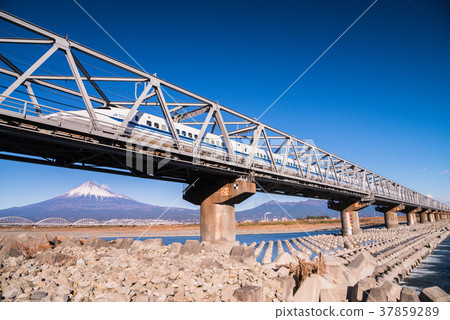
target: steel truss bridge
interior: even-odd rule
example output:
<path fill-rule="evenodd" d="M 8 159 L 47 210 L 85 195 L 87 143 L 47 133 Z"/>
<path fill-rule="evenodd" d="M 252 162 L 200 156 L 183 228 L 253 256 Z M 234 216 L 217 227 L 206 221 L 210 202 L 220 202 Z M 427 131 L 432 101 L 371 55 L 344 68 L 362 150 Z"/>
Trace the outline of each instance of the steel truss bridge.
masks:
<path fill-rule="evenodd" d="M 450 207 L 387 178 L 284 132 L 204 97 L 68 39 L 2 11 L 0 17 L 5 23 L 28 35 L 10 33 L 8 37 L 0 38 L 1 81 L 0 110 L 0 158 L 12 160 L 185 183 L 189 184 L 200 178 L 214 177 L 232 179 L 245 179 L 256 183 L 256 191 L 339 201 L 351 199 L 385 207 L 401 206 L 407 210 L 417 209 L 445 213 L 450 212 Z M 166 120 L 168 137 L 161 139 L 151 138 L 147 132 L 136 127 L 132 119 L 140 111 L 157 115 Z M 121 126 L 100 119 L 98 111 L 110 107 L 127 111 Z M 225 152 L 213 152 L 202 148 L 207 132 L 221 136 Z M 175 127 L 177 123 L 199 130 L 199 135 L 188 145 Z M 249 155 L 245 158 L 234 149 L 237 143 L 250 145 Z M 266 150 L 268 157 L 264 165 L 256 161 L 258 149 Z M 289 160 L 303 170 L 294 170 L 287 164 Z M 74 115 L 67 112 L 85 110 L 84 115 Z M 282 161 L 277 163 L 276 156 L 282 156 Z"/>

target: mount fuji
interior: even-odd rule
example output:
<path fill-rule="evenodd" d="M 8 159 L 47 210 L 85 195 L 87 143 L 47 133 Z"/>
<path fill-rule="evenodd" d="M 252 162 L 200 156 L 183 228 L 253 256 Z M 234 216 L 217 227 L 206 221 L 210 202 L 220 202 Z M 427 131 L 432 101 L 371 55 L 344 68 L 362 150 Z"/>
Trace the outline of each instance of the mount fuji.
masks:
<path fill-rule="evenodd" d="M 189 221 L 199 221 L 199 210 L 193 210 L 181 208 L 170 208 L 150 205 L 136 201 L 126 196 L 112 192 L 107 186 L 89 181 L 57 197 L 41 202 L 21 207 L 13 207 L 8 209 L 0 210 L 0 217 L 5 216 L 18 216 L 35 221 L 51 217 L 60 217 L 71 221 L 75 221 L 84 218 L 91 218 L 103 221 L 111 219 L 155 219 L 159 217 L 164 213 L 162 219 L 166 220 Z"/>
<path fill-rule="evenodd" d="M 92 182 L 86 182 L 81 185 L 57 197 L 41 202 L 25 206 L 0 210 L 0 217 L 13 216 L 23 217 L 36 222 L 42 219 L 53 217 L 59 217 L 73 222 L 83 218 L 91 218 L 103 221 L 114 219 L 157 219 L 162 215 L 161 220 L 173 220 L 181 222 L 199 222 L 200 218 L 199 210 L 172 207 L 170 208 L 151 205 L 136 201 L 129 197 L 112 192 L 107 186 Z M 271 213 L 270 218 L 281 218 L 286 216 L 285 209 L 292 218 L 304 218 L 308 215 L 313 216 L 319 216 L 326 215 L 332 217 L 339 217 L 339 212 L 328 209 L 326 201 L 322 200 L 311 199 L 304 201 L 278 203 L 274 201 L 269 201 L 254 208 L 236 212 L 236 220 L 241 221 L 248 219 L 259 220 L 267 212 Z M 375 216 L 380 214 L 371 206 L 360 211 L 360 216 Z"/>

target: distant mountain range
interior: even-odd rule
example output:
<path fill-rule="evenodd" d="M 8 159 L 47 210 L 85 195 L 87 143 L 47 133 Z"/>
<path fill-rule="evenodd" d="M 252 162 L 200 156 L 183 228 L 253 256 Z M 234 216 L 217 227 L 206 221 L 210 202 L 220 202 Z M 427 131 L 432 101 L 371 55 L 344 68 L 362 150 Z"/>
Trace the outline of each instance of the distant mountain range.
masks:
<path fill-rule="evenodd" d="M 304 218 L 308 216 L 328 216 L 331 218 L 336 218 L 340 217 L 340 213 L 337 211 L 329 209 L 325 200 L 320 200 L 310 199 L 305 201 L 289 202 L 277 202 L 272 200 L 257 207 L 239 212 L 236 212 L 236 219 L 240 220 L 249 219 L 261 219 L 265 212 L 271 212 L 267 217 L 268 219 L 285 217 L 289 219 L 294 218 Z M 380 216 L 379 212 L 375 211 L 374 207 L 369 207 L 359 211 L 360 217 L 375 216 Z"/>
<path fill-rule="evenodd" d="M 126 196 L 115 193 L 105 186 L 101 186 L 95 182 L 87 182 L 60 196 L 41 202 L 25 206 L 8 208 L 0 211 L 0 217 L 11 216 L 17 216 L 36 221 L 51 217 L 61 217 L 72 222 L 84 218 L 91 218 L 103 221 L 114 219 L 156 219 L 163 215 L 162 219 L 184 222 L 189 221 L 198 222 L 200 217 L 199 210 L 180 208 L 170 208 L 150 205 L 136 201 Z M 236 220 L 241 221 L 249 219 L 260 220 L 266 212 L 270 212 L 268 219 L 285 217 L 290 218 L 304 218 L 308 216 L 320 216 L 327 215 L 331 217 L 339 217 L 339 212 L 328 209 L 326 201 L 320 200 L 307 200 L 295 202 L 283 202 L 279 204 L 274 201 L 270 201 L 254 208 L 242 211 L 236 213 Z M 380 214 L 370 207 L 360 211 L 360 216 L 371 216 Z M 285 215 L 284 209 L 290 214 Z"/>

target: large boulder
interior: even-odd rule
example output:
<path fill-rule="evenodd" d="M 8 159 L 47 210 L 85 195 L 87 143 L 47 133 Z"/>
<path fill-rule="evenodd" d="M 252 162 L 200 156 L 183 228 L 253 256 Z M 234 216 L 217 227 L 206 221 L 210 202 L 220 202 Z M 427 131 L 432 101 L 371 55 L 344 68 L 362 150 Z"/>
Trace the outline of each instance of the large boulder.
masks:
<path fill-rule="evenodd" d="M 96 249 L 103 247 L 109 247 L 111 244 L 107 241 L 103 239 L 96 237 L 90 237 L 86 240 L 85 245 L 88 246 L 92 247 Z"/>
<path fill-rule="evenodd" d="M 112 244 L 113 247 L 120 249 L 129 249 L 133 243 L 135 241 L 131 238 L 118 238 L 120 239 L 116 239 Z"/>
<path fill-rule="evenodd" d="M 429 287 L 422 290 L 420 294 L 419 298 L 421 302 L 449 302 L 450 300 L 450 295 L 448 294 L 443 290 L 437 286 L 432 286 L 434 287 Z"/>
<path fill-rule="evenodd" d="M 262 302 L 263 300 L 263 295 L 262 290 L 260 287 L 254 286 L 246 286 L 239 288 L 234 291 L 233 296 L 237 301 L 242 302 Z"/>
<path fill-rule="evenodd" d="M 230 252 L 230 259 L 236 261 L 243 263 L 254 263 L 256 262 L 255 251 L 254 247 L 240 246 L 233 246 Z"/>
<path fill-rule="evenodd" d="M 207 257 L 203 259 L 202 258 L 200 265 L 201 268 L 214 269 L 223 269 L 223 265 L 221 264 L 215 259 L 211 257 Z"/>
<path fill-rule="evenodd" d="M 200 254 L 202 249 L 202 247 L 199 241 L 195 240 L 186 240 L 185 244 L 180 248 L 180 252 L 179 253 L 183 255 L 191 255 Z"/>

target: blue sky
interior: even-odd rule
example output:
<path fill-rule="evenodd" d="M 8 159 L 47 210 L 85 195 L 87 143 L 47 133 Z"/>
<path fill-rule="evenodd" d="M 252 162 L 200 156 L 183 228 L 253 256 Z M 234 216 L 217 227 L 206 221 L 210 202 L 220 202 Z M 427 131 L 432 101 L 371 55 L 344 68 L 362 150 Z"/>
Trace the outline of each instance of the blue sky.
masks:
<path fill-rule="evenodd" d="M 381 0 L 260 120 L 300 138 L 313 139 L 318 146 L 434 198 L 450 200 L 450 19 L 450 4 L 446 1 L 393 1 Z M 78 1 L 147 71 L 250 116 L 257 117 L 362 13 L 372 1 L 242 1 L 87 1 Z M 167 206 L 176 201 L 175 206 L 192 207 L 180 198 L 183 186 L 178 184 L 5 161 L 0 161 L 0 208 L 29 204 L 56 196 L 88 180 L 109 185 L 112 190 L 146 203 Z M 68 34 L 71 39 L 133 65 L 133 61 L 72 1 L 15 1 L 3 0 L 1 9 L 62 35 Z M 268 195 L 258 194 L 238 207 L 251 207 L 271 199 Z M 295 198 L 275 197 L 280 200 L 292 202 Z"/>

